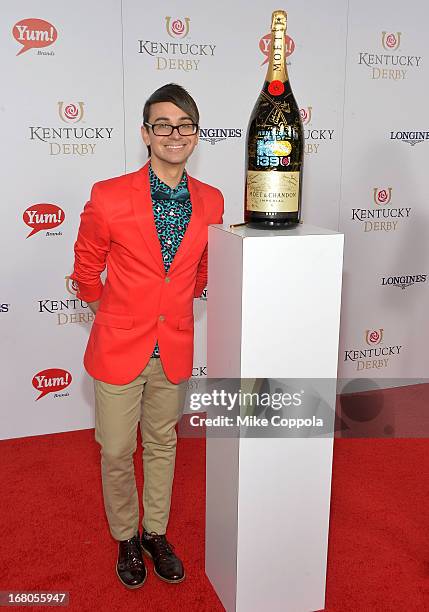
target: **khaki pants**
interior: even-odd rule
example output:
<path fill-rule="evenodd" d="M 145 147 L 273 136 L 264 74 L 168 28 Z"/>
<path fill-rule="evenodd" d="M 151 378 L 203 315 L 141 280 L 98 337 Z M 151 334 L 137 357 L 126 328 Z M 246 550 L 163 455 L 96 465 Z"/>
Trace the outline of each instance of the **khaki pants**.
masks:
<path fill-rule="evenodd" d="M 176 438 L 175 426 L 182 414 L 186 390 L 186 381 L 176 385 L 166 378 L 160 358 L 151 358 L 145 368 L 136 379 L 126 385 L 114 385 L 95 380 L 95 439 L 101 446 L 101 467 L 104 504 L 111 534 L 117 540 L 129 539 L 136 534 L 139 526 L 139 504 L 134 471 L 133 457 L 137 444 L 137 429 L 139 421 L 142 435 L 144 476 L 143 499 L 144 518 L 143 525 L 147 532 L 165 533 L 168 521 L 175 464 Z"/>

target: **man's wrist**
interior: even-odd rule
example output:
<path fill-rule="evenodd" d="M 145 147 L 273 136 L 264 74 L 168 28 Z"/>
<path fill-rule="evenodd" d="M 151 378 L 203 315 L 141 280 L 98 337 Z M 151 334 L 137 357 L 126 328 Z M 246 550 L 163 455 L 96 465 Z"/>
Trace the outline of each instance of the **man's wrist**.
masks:
<path fill-rule="evenodd" d="M 95 315 L 99 307 L 99 300 L 95 300 L 97 301 L 89 302 L 88 301 L 88 305 L 91 311 L 92 311 Z"/>

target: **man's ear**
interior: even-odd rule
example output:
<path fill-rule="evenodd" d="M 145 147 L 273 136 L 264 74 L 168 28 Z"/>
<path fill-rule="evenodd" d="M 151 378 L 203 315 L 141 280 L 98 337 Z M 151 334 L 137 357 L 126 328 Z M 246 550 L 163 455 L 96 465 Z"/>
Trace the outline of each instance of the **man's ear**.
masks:
<path fill-rule="evenodd" d="M 150 144 L 150 140 L 147 128 L 145 127 L 147 126 L 142 125 L 141 128 L 141 135 L 144 142 L 148 147 Z"/>

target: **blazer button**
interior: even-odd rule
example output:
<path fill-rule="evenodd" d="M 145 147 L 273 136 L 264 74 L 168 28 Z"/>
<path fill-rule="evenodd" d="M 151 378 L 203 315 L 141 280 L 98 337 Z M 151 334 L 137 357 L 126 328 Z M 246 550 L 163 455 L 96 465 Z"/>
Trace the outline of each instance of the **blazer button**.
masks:
<path fill-rule="evenodd" d="M 170 278 L 168 277 L 166 277 L 165 280 L 166 283 L 169 283 L 170 282 Z"/>
<path fill-rule="evenodd" d="M 164 315 L 160 315 L 159 318 L 160 321 L 164 321 L 165 320 L 165 316 Z"/>

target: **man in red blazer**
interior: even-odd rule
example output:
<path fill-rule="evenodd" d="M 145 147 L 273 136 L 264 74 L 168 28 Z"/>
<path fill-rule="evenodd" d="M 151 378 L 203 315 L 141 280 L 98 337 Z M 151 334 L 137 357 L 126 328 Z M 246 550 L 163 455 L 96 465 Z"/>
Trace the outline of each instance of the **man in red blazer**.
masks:
<path fill-rule="evenodd" d="M 163 580 L 173 583 L 181 582 L 185 576 L 183 565 L 166 538 L 175 461 L 176 439 L 175 426 L 182 413 L 186 382 L 192 373 L 194 321 L 193 316 L 193 298 L 201 295 L 207 281 L 207 251 L 208 225 L 222 222 L 224 200 L 220 191 L 189 176 L 184 165 L 197 144 L 199 115 L 195 101 L 181 86 L 168 84 L 155 91 L 146 102 L 143 113 L 142 137 L 148 148 L 150 161 L 136 172 L 96 183 L 82 214 L 75 250 L 75 264 L 72 276 L 78 288 L 77 296 L 88 303 L 95 316 L 84 358 L 85 368 L 94 379 L 96 405 L 95 418 L 95 436 L 100 445 L 104 504 L 112 536 L 119 542 L 116 572 L 122 583 L 129 588 L 137 588 L 143 585 L 147 575 L 142 552 L 153 559 L 155 573 Z M 140 422 L 144 450 L 143 531 L 141 541 L 139 531 L 139 506 L 133 466 L 137 428 Z M 103 287 L 100 276 L 107 264 L 107 276 Z"/>

